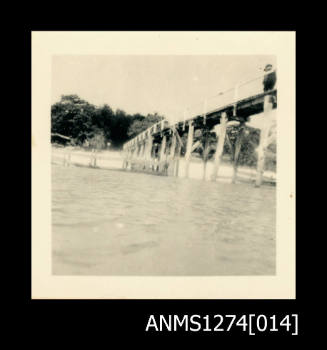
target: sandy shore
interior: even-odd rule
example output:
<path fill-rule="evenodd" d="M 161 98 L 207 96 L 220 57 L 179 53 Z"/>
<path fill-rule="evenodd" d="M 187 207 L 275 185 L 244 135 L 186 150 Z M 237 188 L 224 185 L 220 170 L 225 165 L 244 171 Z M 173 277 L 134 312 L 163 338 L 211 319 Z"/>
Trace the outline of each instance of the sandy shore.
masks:
<path fill-rule="evenodd" d="M 100 169 L 121 170 L 123 169 L 123 151 L 113 151 L 107 150 L 94 153 L 80 149 L 68 148 L 58 148 L 52 147 L 52 163 L 62 165 L 87 166 L 94 166 L 94 156 L 96 156 L 96 161 L 95 166 Z M 189 168 L 189 177 L 195 179 L 203 179 L 203 164 L 201 160 L 196 158 L 191 160 Z M 255 180 L 256 173 L 256 169 L 239 165 L 237 179 L 240 181 L 251 182 Z M 233 168 L 231 164 L 223 162 L 219 169 L 218 181 L 226 182 L 230 183 L 233 175 Z M 276 173 L 269 171 L 264 171 L 264 181 L 274 183 L 276 180 Z M 185 161 L 182 157 L 179 162 L 179 166 L 178 177 L 184 178 L 185 174 Z M 213 170 L 213 161 L 208 161 L 206 171 L 206 180 L 209 180 Z"/>

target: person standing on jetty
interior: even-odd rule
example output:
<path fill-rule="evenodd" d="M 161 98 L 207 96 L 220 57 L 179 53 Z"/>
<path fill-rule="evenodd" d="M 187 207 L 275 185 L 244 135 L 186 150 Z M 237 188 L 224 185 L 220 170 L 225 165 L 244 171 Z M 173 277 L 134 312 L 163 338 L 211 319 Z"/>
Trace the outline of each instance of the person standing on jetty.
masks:
<path fill-rule="evenodd" d="M 264 69 L 265 75 L 263 81 L 264 92 L 268 91 L 273 89 L 275 85 L 277 79 L 276 75 L 276 71 L 273 71 L 273 67 L 271 64 L 267 64 Z M 267 73 L 271 71 L 271 73 Z"/>
<path fill-rule="evenodd" d="M 264 74 L 263 84 L 263 88 L 264 92 L 270 91 L 273 90 L 274 87 L 277 79 L 276 72 L 273 68 L 272 64 L 267 64 L 264 69 L 265 75 Z M 271 95 L 269 99 L 271 103 L 275 103 L 275 96 L 273 96 Z"/>

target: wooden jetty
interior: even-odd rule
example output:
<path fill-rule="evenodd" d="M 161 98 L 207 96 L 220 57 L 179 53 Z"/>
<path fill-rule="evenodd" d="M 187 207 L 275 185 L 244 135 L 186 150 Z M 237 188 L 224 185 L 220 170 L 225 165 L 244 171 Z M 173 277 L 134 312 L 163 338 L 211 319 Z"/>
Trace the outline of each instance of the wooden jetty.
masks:
<path fill-rule="evenodd" d="M 123 148 L 124 154 L 123 169 L 163 175 L 178 176 L 179 162 L 183 157 L 185 167 L 184 176 L 189 178 L 189 169 L 192 152 L 196 150 L 200 142 L 194 142 L 194 134 L 200 129 L 203 135 L 209 135 L 213 130 L 217 138 L 215 150 L 213 169 L 211 176 L 211 181 L 216 181 L 219 171 L 228 127 L 237 125 L 238 131 L 234 148 L 232 183 L 236 181 L 237 175 L 238 160 L 245 126 L 251 116 L 262 113 L 263 122 L 260 128 L 260 138 L 257 150 L 258 156 L 255 186 L 260 186 L 263 180 L 265 153 L 270 141 L 270 132 L 272 125 L 271 111 L 277 108 L 277 88 L 274 87 L 268 91 L 264 91 L 262 81 L 272 71 L 244 83 L 239 84 L 232 89 L 206 99 L 201 103 L 202 110 L 195 111 L 191 117 L 171 124 L 166 119 L 155 124 L 124 144 Z M 208 138 L 205 137 L 202 145 L 205 165 L 209 146 Z M 205 176 L 205 166 L 204 167 L 204 178 Z"/>

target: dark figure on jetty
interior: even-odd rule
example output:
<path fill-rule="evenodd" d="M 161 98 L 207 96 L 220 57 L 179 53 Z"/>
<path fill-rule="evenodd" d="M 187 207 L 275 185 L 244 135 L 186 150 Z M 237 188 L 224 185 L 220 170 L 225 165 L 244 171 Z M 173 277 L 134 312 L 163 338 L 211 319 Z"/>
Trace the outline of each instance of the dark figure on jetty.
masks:
<path fill-rule="evenodd" d="M 275 70 L 274 71 L 270 73 L 265 75 L 263 80 L 264 92 L 268 91 L 273 89 L 275 85 L 277 79 Z M 270 70 L 271 72 L 273 68 L 271 64 L 267 64 L 264 70 L 267 74 Z"/>

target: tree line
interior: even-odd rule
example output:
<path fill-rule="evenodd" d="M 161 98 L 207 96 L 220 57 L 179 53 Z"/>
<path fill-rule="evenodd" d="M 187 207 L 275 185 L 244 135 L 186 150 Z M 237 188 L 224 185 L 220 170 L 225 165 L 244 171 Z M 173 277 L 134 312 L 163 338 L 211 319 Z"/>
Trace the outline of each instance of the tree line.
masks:
<path fill-rule="evenodd" d="M 139 114 L 129 114 L 118 108 L 115 112 L 109 105 L 105 104 L 102 106 L 98 107 L 82 99 L 77 95 L 62 95 L 60 101 L 51 106 L 51 134 L 59 134 L 71 138 L 71 143 L 80 146 L 87 144 L 98 149 L 106 148 L 108 142 L 112 148 L 120 149 L 127 140 L 132 138 L 153 124 L 165 118 L 157 113 L 145 115 Z M 58 139 L 52 139 L 53 142 L 65 142 L 64 138 L 62 141 Z"/>

